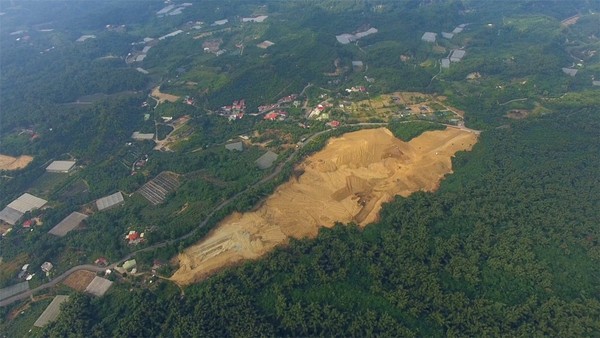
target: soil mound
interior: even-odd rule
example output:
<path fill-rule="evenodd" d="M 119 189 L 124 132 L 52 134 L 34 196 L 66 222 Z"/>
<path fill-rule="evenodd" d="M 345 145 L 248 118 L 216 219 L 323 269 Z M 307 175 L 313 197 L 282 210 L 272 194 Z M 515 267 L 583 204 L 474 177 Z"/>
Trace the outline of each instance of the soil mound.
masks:
<path fill-rule="evenodd" d="M 451 171 L 451 158 L 458 150 L 470 150 L 477 139 L 477 135 L 463 130 L 451 128 L 441 131 L 427 132 L 407 143 L 395 138 L 389 130 L 381 128 L 353 132 L 331 140 L 323 150 L 313 155 L 297 166 L 294 177 L 280 187 L 255 211 L 242 214 L 236 213 L 227 217 L 204 239 L 178 255 L 179 268 L 170 279 L 182 285 L 189 284 L 200 280 L 226 266 L 234 264 L 246 259 L 255 259 L 272 250 L 275 246 L 285 243 L 289 238 L 315 237 L 320 226 L 331 227 L 337 222 L 347 223 L 351 221 L 363 226 L 377 220 L 382 203 L 390 201 L 394 195 L 406 196 L 418 190 L 431 191 L 437 188 L 441 179 Z"/>

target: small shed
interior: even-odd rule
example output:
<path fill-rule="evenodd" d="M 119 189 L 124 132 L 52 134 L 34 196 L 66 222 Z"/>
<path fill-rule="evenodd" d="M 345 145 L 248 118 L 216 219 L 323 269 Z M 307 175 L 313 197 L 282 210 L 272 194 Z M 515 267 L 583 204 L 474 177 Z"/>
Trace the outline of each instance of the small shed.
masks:
<path fill-rule="evenodd" d="M 578 70 L 577 69 L 569 68 L 562 68 L 562 71 L 566 74 L 573 77 L 577 74 Z"/>
<path fill-rule="evenodd" d="M 45 272 L 47 273 L 53 269 L 53 264 L 49 262 L 45 262 L 41 265 L 41 269 Z"/>
<path fill-rule="evenodd" d="M 154 134 L 152 133 L 147 133 L 133 132 L 132 136 L 130 137 L 133 138 L 133 139 L 138 141 L 149 140 L 153 140 L 154 138 Z"/>
<path fill-rule="evenodd" d="M 365 66 L 364 65 L 363 61 L 358 60 L 356 61 L 352 61 L 352 67 L 355 69 L 361 69 Z"/>
<path fill-rule="evenodd" d="M 241 151 L 239 152 L 243 151 L 243 144 L 240 140 L 239 142 L 230 143 L 225 145 L 225 147 L 227 150 L 234 151 L 232 150 Z"/>

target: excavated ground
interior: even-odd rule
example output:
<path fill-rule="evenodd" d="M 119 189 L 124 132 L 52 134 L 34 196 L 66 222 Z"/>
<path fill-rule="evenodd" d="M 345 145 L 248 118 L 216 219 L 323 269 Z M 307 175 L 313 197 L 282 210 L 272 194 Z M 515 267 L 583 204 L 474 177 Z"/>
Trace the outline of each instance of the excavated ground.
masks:
<path fill-rule="evenodd" d="M 345 223 L 354 222 L 362 226 L 376 221 L 382 204 L 391 200 L 394 195 L 407 196 L 416 191 L 434 191 L 444 176 L 452 172 L 451 157 L 459 150 L 470 150 L 477 140 L 477 135 L 471 132 L 453 128 L 440 131 L 427 132 L 408 142 L 397 139 L 385 128 L 352 132 L 331 140 L 323 150 L 309 157 L 295 168 L 297 175 L 281 186 L 255 211 L 241 214 L 236 212 L 226 218 L 202 240 L 177 256 L 179 268 L 170 279 L 181 285 L 194 283 L 225 267 L 247 259 L 255 259 L 270 251 L 276 246 L 286 243 L 290 237 L 299 238 L 316 236 L 320 227 L 331 227 L 337 222 Z"/>

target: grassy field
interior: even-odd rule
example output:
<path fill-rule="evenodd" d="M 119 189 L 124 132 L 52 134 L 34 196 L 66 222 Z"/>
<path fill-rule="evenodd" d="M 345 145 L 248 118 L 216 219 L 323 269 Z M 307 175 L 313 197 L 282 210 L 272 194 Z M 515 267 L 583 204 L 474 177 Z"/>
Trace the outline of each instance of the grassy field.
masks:
<path fill-rule="evenodd" d="M 43 329 L 32 326 L 51 301 L 53 298 L 46 298 L 35 302 L 30 302 L 25 306 L 20 308 L 16 308 L 12 311 L 17 311 L 16 316 L 13 320 L 0 322 L 0 331 L 4 337 L 40 337 Z M 9 316 L 16 315 L 11 313 Z"/>
<path fill-rule="evenodd" d="M 34 195 L 43 197 L 47 197 L 62 184 L 65 183 L 69 176 L 68 174 L 58 173 L 54 173 L 46 172 L 36 180 L 32 184 L 29 190 Z"/>

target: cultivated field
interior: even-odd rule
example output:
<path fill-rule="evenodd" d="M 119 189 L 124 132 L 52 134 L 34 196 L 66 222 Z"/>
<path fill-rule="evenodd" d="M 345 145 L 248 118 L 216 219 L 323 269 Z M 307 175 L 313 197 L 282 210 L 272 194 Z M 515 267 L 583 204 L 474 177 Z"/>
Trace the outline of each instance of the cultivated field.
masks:
<path fill-rule="evenodd" d="M 444 176 L 452 171 L 450 158 L 459 150 L 470 150 L 477 139 L 477 135 L 463 130 L 451 128 L 441 131 L 427 132 L 407 143 L 395 138 L 389 130 L 381 128 L 353 132 L 331 140 L 325 148 L 296 167 L 296 172 L 302 173 L 281 186 L 255 211 L 242 214 L 236 213 L 226 218 L 203 240 L 186 250 L 177 257 L 180 268 L 170 279 L 183 285 L 195 282 L 226 266 L 248 259 L 258 258 L 278 245 L 285 243 L 290 238 L 315 237 L 320 226 L 331 227 L 336 222 L 354 222 L 364 226 L 377 220 L 382 203 L 390 201 L 395 195 L 407 196 L 416 191 L 434 191 Z"/>
<path fill-rule="evenodd" d="M 78 270 L 65 279 L 62 283 L 67 286 L 77 291 L 82 292 L 86 290 L 86 288 L 96 276 L 94 272 L 86 270 Z"/>
<path fill-rule="evenodd" d="M 33 157 L 27 155 L 23 155 L 18 157 L 14 157 L 0 154 L 0 170 L 15 170 L 25 168 L 33 159 Z"/>

